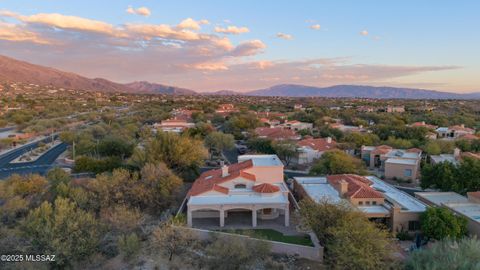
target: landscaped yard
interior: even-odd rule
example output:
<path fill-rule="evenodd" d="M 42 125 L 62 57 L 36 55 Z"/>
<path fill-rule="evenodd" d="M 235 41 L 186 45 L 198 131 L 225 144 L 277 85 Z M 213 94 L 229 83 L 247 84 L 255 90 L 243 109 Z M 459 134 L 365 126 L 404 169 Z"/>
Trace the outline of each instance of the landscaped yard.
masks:
<path fill-rule="evenodd" d="M 253 238 L 270 240 L 280 242 L 300 245 L 309 246 L 314 246 L 309 236 L 309 235 L 298 236 L 296 235 L 285 235 L 275 230 L 271 229 L 238 229 L 234 230 L 221 230 L 222 232 L 240 234 L 249 236 Z"/>

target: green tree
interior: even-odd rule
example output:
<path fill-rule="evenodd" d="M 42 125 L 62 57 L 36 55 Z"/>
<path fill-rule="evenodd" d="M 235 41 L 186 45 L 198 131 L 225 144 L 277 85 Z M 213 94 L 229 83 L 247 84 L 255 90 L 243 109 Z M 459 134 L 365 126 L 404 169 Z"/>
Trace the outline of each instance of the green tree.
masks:
<path fill-rule="evenodd" d="M 309 199 L 305 199 L 300 202 L 300 213 L 302 224 L 313 231 L 317 236 L 320 242 L 325 247 L 326 257 L 326 263 L 329 269 L 388 269 L 392 262 L 390 258 L 392 251 L 388 233 L 384 230 L 368 220 L 363 214 L 354 210 L 348 203 L 333 204 L 326 199 L 317 203 Z"/>
<path fill-rule="evenodd" d="M 438 240 L 446 238 L 453 238 L 458 239 L 466 235 L 467 229 L 467 220 L 462 216 L 457 216 L 452 213 L 449 209 L 441 207 L 431 207 L 426 210 L 420 217 L 421 229 L 425 236 Z"/>
<path fill-rule="evenodd" d="M 425 164 L 421 170 L 421 175 L 420 184 L 423 190 L 427 188 L 432 187 L 438 188 L 445 191 L 451 189 L 458 192 L 459 188 L 456 177 L 458 173 L 456 165 L 450 162 L 442 162 L 437 164 Z M 456 188 L 452 187 L 456 186 Z"/>
<path fill-rule="evenodd" d="M 66 199 L 58 198 L 53 205 L 47 202 L 42 203 L 39 207 L 33 210 L 27 217 L 23 226 L 23 230 L 26 236 L 31 239 L 32 244 L 38 254 L 56 254 L 56 265 L 64 267 L 69 265 L 76 261 L 81 261 L 94 253 L 98 243 L 99 232 L 98 224 L 93 215 L 80 209 L 72 202 Z"/>
<path fill-rule="evenodd" d="M 295 143 L 286 141 L 282 141 L 284 142 L 275 142 L 272 144 L 273 150 L 274 150 L 276 155 L 283 161 L 284 161 L 286 166 L 288 166 L 293 158 L 297 155 L 298 151 L 297 152 L 297 147 Z"/>
<path fill-rule="evenodd" d="M 325 152 L 313 165 L 310 171 L 310 174 L 315 175 L 340 174 L 345 174 L 349 173 L 358 174 L 365 174 L 365 169 L 364 165 L 361 160 L 349 155 L 342 151 L 336 150 Z"/>
<path fill-rule="evenodd" d="M 230 149 L 234 148 L 235 144 L 234 138 L 233 135 L 229 134 L 225 134 L 221 132 L 217 132 L 215 131 L 208 134 L 205 138 L 205 144 L 211 151 L 211 149 L 215 149 L 221 152 L 224 150 Z"/>
<path fill-rule="evenodd" d="M 480 269 L 480 241 L 475 238 L 464 238 L 460 240 L 447 239 L 433 243 L 432 246 L 427 249 L 421 249 L 413 252 L 406 262 L 406 270 L 423 270 L 446 269 Z"/>
<path fill-rule="evenodd" d="M 141 246 L 141 241 L 138 236 L 134 233 L 132 233 L 128 235 L 123 235 L 119 237 L 118 242 L 118 247 L 121 253 L 122 255 L 123 253 L 124 258 L 128 260 L 132 260 L 135 256 L 137 256 L 140 250 Z"/>
<path fill-rule="evenodd" d="M 167 256 L 170 262 L 174 256 L 178 256 L 184 253 L 195 244 L 196 240 L 195 236 L 187 229 L 181 227 L 178 220 L 174 218 L 166 222 L 157 228 L 153 231 L 152 244 L 153 247 L 160 249 L 161 252 Z"/>
<path fill-rule="evenodd" d="M 116 156 L 121 158 L 122 159 L 129 157 L 132 153 L 133 149 L 133 145 L 122 139 L 117 137 L 113 137 L 111 136 L 105 138 L 99 142 L 98 147 L 98 154 L 102 156 Z"/>
<path fill-rule="evenodd" d="M 256 263 L 260 262 L 266 258 L 270 251 L 270 246 L 265 242 L 256 242 L 250 241 L 237 237 L 219 236 L 214 239 L 212 244 L 208 245 L 206 249 L 207 259 L 207 265 L 209 269 L 229 270 L 231 269 L 235 270 L 240 269 L 249 269 Z"/>
<path fill-rule="evenodd" d="M 357 149 L 364 145 L 378 145 L 380 141 L 379 137 L 377 135 L 369 133 L 365 133 L 351 132 L 346 135 L 343 139 L 344 142 L 347 142 L 354 143 Z"/>
<path fill-rule="evenodd" d="M 247 144 L 249 148 L 257 153 L 268 154 L 274 154 L 275 150 L 273 149 L 272 142 L 270 139 L 264 138 L 253 138 L 249 140 L 248 139 Z"/>
<path fill-rule="evenodd" d="M 196 171 L 204 162 L 204 161 L 208 156 L 208 152 L 201 141 L 184 136 L 180 136 L 176 134 L 170 133 L 159 132 L 156 137 L 149 141 L 143 150 L 136 150 L 132 156 L 131 163 L 141 167 L 147 162 L 154 163 L 162 162 L 179 174 L 193 170 Z"/>

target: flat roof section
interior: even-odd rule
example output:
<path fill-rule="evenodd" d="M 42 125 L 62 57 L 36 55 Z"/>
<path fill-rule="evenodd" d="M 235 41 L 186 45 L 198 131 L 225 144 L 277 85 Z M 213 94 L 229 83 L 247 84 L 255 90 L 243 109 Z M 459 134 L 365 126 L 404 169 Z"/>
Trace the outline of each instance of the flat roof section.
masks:
<path fill-rule="evenodd" d="M 398 204 L 402 207 L 402 212 L 424 212 L 426 209 L 426 205 L 420 201 L 404 192 L 390 185 L 374 176 L 365 176 L 373 182 L 372 187 L 378 191 L 383 193 L 386 199 L 394 202 Z"/>
<path fill-rule="evenodd" d="M 337 190 L 330 185 L 325 177 L 294 177 L 295 180 L 300 184 L 311 199 L 318 203 L 323 200 L 326 200 L 333 203 L 337 203 L 343 200 L 342 199 L 339 194 Z"/>
<path fill-rule="evenodd" d="M 458 203 L 467 203 L 469 202 L 467 198 L 457 193 L 453 192 L 415 192 L 415 196 L 426 200 L 437 206 L 442 206 L 443 204 Z"/>
<path fill-rule="evenodd" d="M 389 158 L 384 162 L 387 163 L 393 164 L 410 165 L 416 165 L 418 161 L 419 160 L 409 159 L 401 159 L 393 158 Z"/>
<path fill-rule="evenodd" d="M 240 155 L 242 156 L 238 156 L 238 161 L 239 163 L 243 161 L 250 160 L 252 160 L 254 166 L 283 166 L 283 164 L 278 157 L 279 156 L 273 155 Z"/>

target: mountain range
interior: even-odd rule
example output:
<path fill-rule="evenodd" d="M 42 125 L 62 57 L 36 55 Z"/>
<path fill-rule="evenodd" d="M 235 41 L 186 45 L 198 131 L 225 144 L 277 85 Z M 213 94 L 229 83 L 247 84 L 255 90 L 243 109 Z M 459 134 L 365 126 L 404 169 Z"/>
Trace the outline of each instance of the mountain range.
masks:
<path fill-rule="evenodd" d="M 18 82 L 63 88 L 93 91 L 140 93 L 144 93 L 178 95 L 194 95 L 198 94 L 211 95 L 239 95 L 262 96 L 305 97 L 357 97 L 389 99 L 480 99 L 480 92 L 465 94 L 410 88 L 386 87 L 381 87 L 354 85 L 339 85 L 327 87 L 319 87 L 291 84 L 276 85 L 269 88 L 261 89 L 242 93 L 230 90 L 224 90 L 213 92 L 201 93 L 188 89 L 143 81 L 136 81 L 131 83 L 123 84 L 114 82 L 100 78 L 87 78 L 74 73 L 62 71 L 57 69 L 37 65 L 0 55 L 0 82 Z"/>

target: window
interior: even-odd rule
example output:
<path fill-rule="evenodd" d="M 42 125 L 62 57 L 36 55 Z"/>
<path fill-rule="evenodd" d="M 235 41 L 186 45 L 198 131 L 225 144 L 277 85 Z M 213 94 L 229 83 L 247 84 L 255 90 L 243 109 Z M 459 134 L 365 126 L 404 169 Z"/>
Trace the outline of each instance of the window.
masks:
<path fill-rule="evenodd" d="M 378 202 L 374 201 L 373 200 L 372 205 L 377 205 L 377 203 Z"/>
<path fill-rule="evenodd" d="M 408 230 L 411 231 L 415 231 L 420 230 L 420 222 L 418 221 L 409 221 L 408 226 Z"/>
<path fill-rule="evenodd" d="M 410 169 L 406 169 L 404 172 L 404 176 L 409 177 L 413 176 L 412 175 L 412 170 Z"/>
<path fill-rule="evenodd" d="M 361 201 L 358 202 L 359 205 L 363 205 L 363 202 Z"/>
<path fill-rule="evenodd" d="M 246 185 L 244 184 L 235 184 L 234 188 L 237 189 L 246 189 Z"/>
<path fill-rule="evenodd" d="M 370 205 L 370 201 L 366 201 L 366 205 Z"/>
<path fill-rule="evenodd" d="M 267 208 L 263 209 L 263 214 L 268 215 L 270 215 L 272 213 L 272 209 L 270 208 Z"/>

